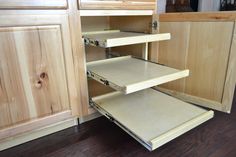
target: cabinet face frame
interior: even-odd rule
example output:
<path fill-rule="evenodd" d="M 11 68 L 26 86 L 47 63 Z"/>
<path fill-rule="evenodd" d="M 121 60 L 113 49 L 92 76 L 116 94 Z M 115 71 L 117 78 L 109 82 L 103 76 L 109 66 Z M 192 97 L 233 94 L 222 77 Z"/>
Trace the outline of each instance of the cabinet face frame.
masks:
<path fill-rule="evenodd" d="M 78 8 L 81 9 L 98 9 L 107 10 L 105 9 L 116 10 L 122 9 L 127 10 L 155 10 L 156 6 L 156 0 L 119 0 L 78 0 Z"/>
<path fill-rule="evenodd" d="M 0 0 L 0 9 L 66 9 L 68 7 L 67 0 Z"/>
<path fill-rule="evenodd" d="M 75 82 L 74 69 L 72 52 L 70 35 L 68 15 L 0 15 L 0 27 L 23 27 L 40 26 L 47 27 L 47 26 L 51 27 L 55 26 L 55 25 L 60 27 L 60 34 L 62 45 L 63 58 L 65 66 L 66 83 L 67 83 L 68 94 L 70 109 L 70 111 L 68 110 L 64 112 L 61 112 L 61 114 L 57 114 L 55 116 L 59 115 L 58 120 L 57 118 L 53 121 L 51 121 L 53 123 L 63 120 L 59 117 L 64 117 L 71 118 L 73 114 L 74 115 L 78 115 L 78 109 L 79 103 Z M 30 129 L 31 128 L 34 129 L 38 126 L 40 126 L 44 125 L 44 124 L 40 124 L 41 117 L 33 120 L 33 122 L 28 121 L 31 125 Z M 49 115 L 48 119 L 50 123 L 50 116 Z M 13 134 L 9 135 L 13 137 Z M 46 126 L 47 124 L 45 123 Z M 3 131 L 5 130 L 0 130 Z"/>

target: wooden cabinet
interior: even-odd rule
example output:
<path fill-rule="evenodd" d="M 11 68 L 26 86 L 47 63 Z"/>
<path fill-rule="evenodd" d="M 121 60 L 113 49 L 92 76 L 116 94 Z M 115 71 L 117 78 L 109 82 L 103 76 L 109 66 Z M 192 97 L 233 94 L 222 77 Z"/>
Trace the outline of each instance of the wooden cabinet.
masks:
<path fill-rule="evenodd" d="M 186 79 L 169 83 L 161 87 L 171 90 L 170 92 L 174 95 L 182 98 L 187 101 L 226 112 L 230 112 L 235 85 L 235 81 L 233 81 L 236 76 L 235 72 L 232 73 L 232 65 L 235 65 L 234 61 L 235 57 L 234 43 L 235 35 L 235 23 L 233 19 L 228 18 L 223 14 L 214 15 L 210 13 L 207 14 L 199 13 L 198 17 L 194 14 L 190 14 L 184 18 L 181 19 L 182 16 L 177 14 L 168 16 L 168 14 L 160 16 L 160 32 L 170 32 L 172 35 L 172 40 L 160 43 L 158 59 L 160 63 L 173 67 L 183 69 L 188 68 L 190 71 L 190 76 Z M 231 77 L 231 79 L 225 79 Z M 234 70 L 236 70 L 234 66 Z"/>
<path fill-rule="evenodd" d="M 6 0 L 0 0 L 0 9 L 66 9 L 67 7 L 67 0 L 10 0 L 12 1 Z"/>
<path fill-rule="evenodd" d="M 0 139 L 12 136 L 58 122 L 71 118 L 72 118 L 72 108 L 78 105 L 76 101 L 77 97 L 75 88 L 75 82 L 70 34 L 69 28 L 68 15 L 11 15 L 5 16 L 1 15 L 0 18 L 0 99 Z M 76 115 L 75 111 L 73 114 Z"/>
<path fill-rule="evenodd" d="M 79 4 L 79 8 L 82 9 L 124 9 L 143 10 L 155 10 L 156 4 L 156 0 L 78 0 Z"/>
<path fill-rule="evenodd" d="M 210 21 L 165 21 L 160 22 L 160 35 L 159 30 L 158 15 L 155 14 L 156 0 L 50 0 L 28 1 L 30 0 L 10 1 L 0 0 L 0 45 L 0 150 L 40 137 L 77 124 L 77 116 L 81 123 L 96 116 L 96 112 L 93 107 L 119 126 L 150 150 L 154 150 L 169 141 L 208 120 L 213 117 L 214 113 L 179 100 L 156 90 L 154 86 L 174 80 L 157 88 L 162 91 L 196 104 L 226 112 L 230 112 L 236 79 L 235 58 L 235 19 L 230 16 L 217 17 L 213 21 L 210 15 Z M 169 38 L 172 34 L 171 40 L 158 42 Z M 111 58 L 105 61 L 97 60 Z M 148 59 L 158 63 L 147 61 Z M 89 77 L 87 80 L 86 71 Z M 192 18 L 196 20 L 196 16 Z"/>

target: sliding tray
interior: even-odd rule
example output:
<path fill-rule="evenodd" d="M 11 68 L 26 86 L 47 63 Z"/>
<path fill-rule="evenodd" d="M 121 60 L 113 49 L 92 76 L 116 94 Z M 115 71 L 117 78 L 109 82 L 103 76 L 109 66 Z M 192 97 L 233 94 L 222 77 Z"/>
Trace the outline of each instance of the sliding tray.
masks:
<path fill-rule="evenodd" d="M 124 57 L 120 57 L 109 59 L 92 62 L 87 63 L 87 70 L 88 76 L 116 90 L 121 91 L 126 94 L 132 93 L 141 90 L 171 81 L 185 77 L 189 76 L 189 70 L 177 70 L 166 66 L 151 62 L 140 59 L 134 58 L 130 56 L 126 56 Z"/>
<path fill-rule="evenodd" d="M 155 34 L 135 33 L 131 32 L 109 31 L 104 31 L 100 32 L 93 32 L 83 33 L 83 37 L 86 45 L 97 46 L 105 48 L 127 45 L 143 43 L 154 42 L 154 41 L 169 40 L 170 38 L 170 33 L 156 34 Z"/>
<path fill-rule="evenodd" d="M 128 95 L 124 95 L 119 92 L 115 92 L 93 98 L 90 100 L 90 104 L 101 113 L 119 126 L 138 141 L 146 147 L 150 151 L 155 149 L 177 137 L 186 132 L 190 130 L 213 117 L 214 113 L 213 111 L 208 111 L 193 105 L 189 104 L 167 95 L 150 88 L 145 90 L 134 93 Z"/>

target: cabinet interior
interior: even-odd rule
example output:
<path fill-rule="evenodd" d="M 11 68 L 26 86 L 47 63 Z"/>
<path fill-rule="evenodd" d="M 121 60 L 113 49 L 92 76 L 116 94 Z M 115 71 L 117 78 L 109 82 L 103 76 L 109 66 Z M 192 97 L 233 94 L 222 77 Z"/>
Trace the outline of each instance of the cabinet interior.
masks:
<path fill-rule="evenodd" d="M 151 34 L 152 32 L 151 24 L 152 22 L 152 16 L 97 16 L 89 17 L 91 16 L 85 16 L 81 17 L 81 23 L 82 33 L 85 32 L 92 32 L 108 30 L 116 30 L 134 32 Z M 144 44 L 135 44 L 133 45 L 121 46 L 110 48 L 110 50 L 114 55 L 119 56 L 124 56 L 129 55 L 134 56 L 140 58 L 142 57 L 143 49 Z M 89 46 L 85 46 L 86 63 L 87 62 L 96 61 L 98 60 L 107 59 L 106 53 L 106 49 L 105 48 Z M 114 91 L 114 90 L 107 86 L 105 86 L 91 79 L 88 79 L 88 88 L 89 96 L 92 97 L 105 94 Z"/>

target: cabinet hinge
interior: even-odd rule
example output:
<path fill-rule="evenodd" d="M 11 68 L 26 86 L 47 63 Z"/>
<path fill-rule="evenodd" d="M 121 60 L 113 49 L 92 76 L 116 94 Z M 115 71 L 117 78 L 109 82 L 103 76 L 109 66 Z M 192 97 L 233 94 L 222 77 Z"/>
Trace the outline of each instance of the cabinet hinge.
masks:
<path fill-rule="evenodd" d="M 151 26 L 154 30 L 157 30 L 159 26 L 159 23 L 157 21 L 154 21 L 150 24 Z"/>

